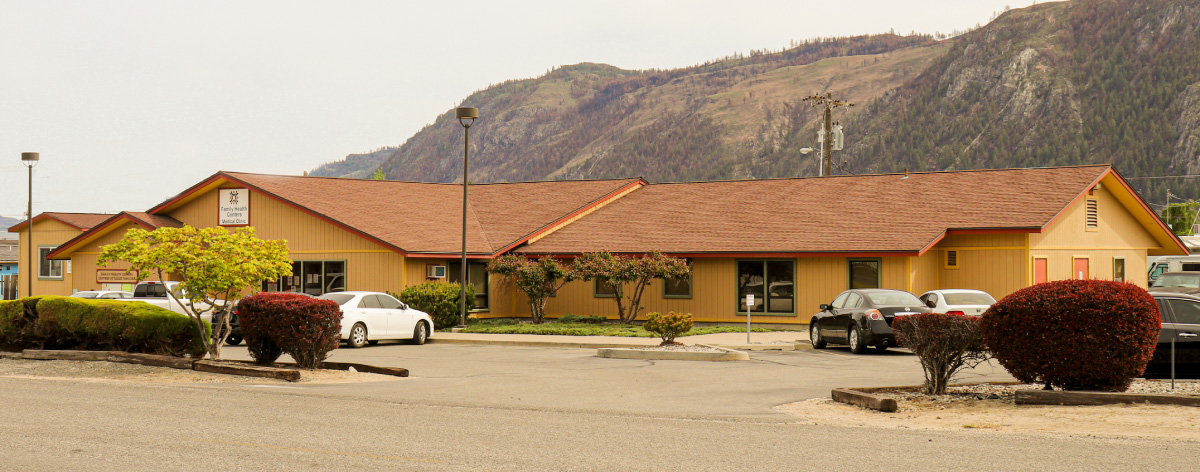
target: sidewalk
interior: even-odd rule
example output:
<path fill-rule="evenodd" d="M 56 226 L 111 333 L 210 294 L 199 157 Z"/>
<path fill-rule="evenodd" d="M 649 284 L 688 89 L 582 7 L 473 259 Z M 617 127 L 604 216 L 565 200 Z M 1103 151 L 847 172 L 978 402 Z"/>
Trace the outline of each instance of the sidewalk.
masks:
<path fill-rule="evenodd" d="M 658 338 L 603 336 L 577 336 L 514 334 L 458 333 L 439 331 L 429 338 L 429 343 L 505 345 L 534 347 L 587 348 L 608 348 L 656 346 L 662 341 Z M 755 332 L 750 335 L 751 344 L 747 344 L 746 333 L 722 333 L 676 338 L 677 341 L 688 345 L 705 344 L 741 350 L 778 349 L 802 349 L 807 348 L 808 337 L 806 332 Z M 797 347 L 797 343 L 806 347 Z"/>

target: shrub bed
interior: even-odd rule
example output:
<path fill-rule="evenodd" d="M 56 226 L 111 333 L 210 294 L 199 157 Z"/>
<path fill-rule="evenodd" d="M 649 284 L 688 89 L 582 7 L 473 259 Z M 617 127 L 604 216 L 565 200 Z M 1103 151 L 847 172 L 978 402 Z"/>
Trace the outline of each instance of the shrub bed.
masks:
<path fill-rule="evenodd" d="M 433 320 L 436 329 L 447 329 L 458 325 L 461 317 L 460 292 L 460 287 L 459 283 L 428 282 L 404 289 L 400 294 L 388 293 L 413 308 L 428 313 Z M 469 304 L 474 298 L 473 286 L 468 285 L 466 297 Z"/>
<path fill-rule="evenodd" d="M 467 326 L 462 332 L 467 333 L 520 334 L 586 336 L 658 337 L 658 335 L 649 331 L 638 325 L 612 324 L 599 325 L 587 323 L 558 323 L 538 324 L 526 323 L 504 324 L 493 324 L 482 322 Z M 720 333 L 745 333 L 745 327 L 717 326 L 695 327 L 679 336 L 689 336 Z M 765 328 L 753 328 L 752 332 L 767 332 L 780 331 Z"/>
<path fill-rule="evenodd" d="M 985 341 L 995 358 L 1015 377 L 1024 382 L 1036 382 L 1069 390 L 1124 391 L 1143 370 L 1154 352 L 1161 327 L 1160 313 L 1156 301 L 1144 289 L 1128 283 L 1093 280 L 1063 280 L 1032 286 L 1013 293 L 1001 300 L 984 313 L 981 322 Z"/>
<path fill-rule="evenodd" d="M 608 320 L 605 317 L 596 315 L 582 315 L 566 314 L 556 319 L 555 322 L 560 323 L 603 324 Z"/>
<path fill-rule="evenodd" d="M 239 302 L 239 315 L 243 335 L 255 363 L 262 365 L 272 364 L 284 352 L 290 355 L 300 367 L 313 369 L 318 368 L 329 352 L 337 348 L 340 337 L 342 314 L 339 305 L 331 300 L 317 299 L 298 294 L 282 292 L 271 292 L 248 297 Z"/>
<path fill-rule="evenodd" d="M 7 350 L 38 349 L 116 350 L 118 351 L 199 357 L 205 353 L 205 339 L 198 338 L 193 321 L 187 317 L 162 308 L 144 303 L 85 299 L 55 296 L 42 296 L 17 300 L 0 302 L 0 341 Z M 206 322 L 206 330 L 212 329 Z"/>

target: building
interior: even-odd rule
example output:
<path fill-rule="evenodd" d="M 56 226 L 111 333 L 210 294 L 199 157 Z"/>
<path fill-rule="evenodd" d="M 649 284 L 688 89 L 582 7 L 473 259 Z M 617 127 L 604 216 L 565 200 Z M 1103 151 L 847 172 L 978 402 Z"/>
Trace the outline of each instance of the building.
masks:
<path fill-rule="evenodd" d="M 1188 251 L 1110 165 L 712 182 L 650 184 L 640 179 L 535 182 L 471 185 L 468 219 L 468 278 L 477 291 L 474 310 L 479 317 L 529 316 L 527 302 L 512 286 L 485 272 L 486 261 L 505 253 L 568 258 L 589 251 L 640 254 L 655 250 L 689 259 L 694 271 L 690 280 L 653 282 L 643 299 L 644 311 L 686 311 L 702 322 L 745 322 L 745 294 L 755 294 L 753 321 L 771 323 L 803 323 L 840 292 L 851 287 L 884 287 L 919 293 L 933 288 L 975 288 L 1000 297 L 1036 282 L 1077 277 L 1122 280 L 1146 286 L 1146 256 L 1184 254 Z M 397 291 L 426 281 L 457 280 L 460 273 L 461 185 L 304 177 L 219 172 L 146 212 L 105 215 L 87 231 L 78 231 L 47 255 L 74 267 L 75 277 L 65 286 L 39 285 L 38 294 L 100 288 L 106 279 L 117 283 L 124 266 L 97 267 L 95 259 L 103 245 L 115 242 L 129 227 L 254 225 L 261 238 L 288 240 L 294 274 L 263 283 L 261 289 L 320 293 L 342 290 Z M 547 306 L 547 314 L 616 315 L 611 292 L 598 282 L 570 282 Z"/>
<path fill-rule="evenodd" d="M 34 256 L 37 262 L 36 278 L 33 282 L 33 294 L 52 294 L 69 295 L 75 286 L 71 259 L 58 260 L 47 257 L 55 248 L 90 229 L 111 216 L 106 214 L 47 212 L 35 216 L 32 221 L 35 252 Z M 19 268 L 29 268 L 29 233 L 27 220 L 10 227 L 8 231 L 19 234 Z M 19 297 L 27 296 L 28 284 L 23 279 L 19 286 Z M 32 276 L 33 271 L 19 270 L 23 274 L 28 273 Z"/>

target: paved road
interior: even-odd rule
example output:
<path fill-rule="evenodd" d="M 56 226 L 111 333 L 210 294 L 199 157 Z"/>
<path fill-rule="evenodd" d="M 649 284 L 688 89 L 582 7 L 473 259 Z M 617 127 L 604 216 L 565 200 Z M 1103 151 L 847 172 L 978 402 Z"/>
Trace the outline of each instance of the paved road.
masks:
<path fill-rule="evenodd" d="M 840 350 L 754 353 L 755 361 L 720 363 L 598 359 L 589 350 L 482 346 L 386 345 L 337 352 L 336 359 L 410 368 L 414 376 L 389 382 L 327 386 L 157 385 L 69 380 L 0 379 L 0 444 L 4 444 L 0 470 L 301 470 L 362 468 L 369 470 L 829 470 L 897 469 L 1066 470 L 1194 470 L 1199 446 L 1194 442 L 1024 436 L 983 431 L 940 432 L 818 426 L 772 411 L 774 405 L 814 397 L 826 397 L 831 386 L 919 383 L 921 375 L 913 356 L 901 352 L 854 357 Z M 971 378 L 1007 378 L 1002 372 L 984 368 L 971 373 Z M 244 348 L 227 350 L 226 357 L 244 356 Z"/>

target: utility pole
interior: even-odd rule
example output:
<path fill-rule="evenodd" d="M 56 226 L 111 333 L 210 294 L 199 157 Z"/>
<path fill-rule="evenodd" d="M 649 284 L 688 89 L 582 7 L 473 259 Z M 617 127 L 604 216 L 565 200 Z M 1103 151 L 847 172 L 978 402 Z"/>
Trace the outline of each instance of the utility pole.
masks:
<path fill-rule="evenodd" d="M 801 100 L 809 103 L 812 107 L 822 106 L 825 108 L 823 126 L 821 133 L 822 137 L 821 152 L 821 163 L 819 171 L 819 176 L 827 176 L 832 175 L 832 152 L 834 148 L 832 112 L 833 108 L 846 107 L 853 107 L 855 104 L 832 97 L 832 90 L 825 93 L 806 97 Z"/>

